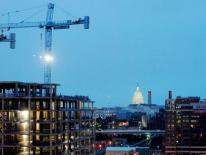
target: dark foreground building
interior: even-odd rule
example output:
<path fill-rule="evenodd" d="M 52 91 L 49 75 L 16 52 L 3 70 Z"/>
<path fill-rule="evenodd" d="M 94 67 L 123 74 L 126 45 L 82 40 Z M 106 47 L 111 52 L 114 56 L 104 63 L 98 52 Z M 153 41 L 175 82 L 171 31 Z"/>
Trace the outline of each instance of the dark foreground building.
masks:
<path fill-rule="evenodd" d="M 94 134 L 93 107 L 93 102 L 88 97 L 80 96 L 67 96 L 57 95 L 57 84 L 42 84 L 34 83 L 12 82 L 0 82 L 0 140 L 1 144 L 0 151 L 2 155 L 8 154 L 10 155 L 14 154 L 31 155 L 37 154 L 45 155 L 49 154 L 54 155 L 70 154 L 71 155 L 94 155 Z"/>
<path fill-rule="evenodd" d="M 170 92 L 170 97 L 166 101 L 165 107 L 166 113 L 166 140 L 165 149 L 166 155 L 205 155 L 206 153 L 206 102 L 205 100 L 201 101 L 199 97 L 186 97 L 188 98 L 177 97 L 176 99 L 172 99 L 171 93 Z"/>

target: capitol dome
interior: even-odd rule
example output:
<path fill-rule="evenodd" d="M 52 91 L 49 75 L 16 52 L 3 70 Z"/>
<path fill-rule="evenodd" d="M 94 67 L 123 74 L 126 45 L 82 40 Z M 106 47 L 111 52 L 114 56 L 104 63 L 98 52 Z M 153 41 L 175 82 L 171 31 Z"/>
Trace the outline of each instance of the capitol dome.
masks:
<path fill-rule="evenodd" d="M 133 104 L 144 104 L 144 101 L 142 93 L 139 88 L 140 87 L 137 87 L 134 93 L 132 101 Z"/>

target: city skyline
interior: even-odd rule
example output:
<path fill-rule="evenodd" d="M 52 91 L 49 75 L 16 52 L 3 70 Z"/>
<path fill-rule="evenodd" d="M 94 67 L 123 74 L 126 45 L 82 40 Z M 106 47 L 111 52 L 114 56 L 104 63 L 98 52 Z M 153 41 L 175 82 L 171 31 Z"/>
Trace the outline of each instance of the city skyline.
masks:
<path fill-rule="evenodd" d="M 52 69 L 52 81 L 62 85 L 59 90 L 62 94 L 81 95 L 88 95 L 92 100 L 96 101 L 95 106 L 126 106 L 132 102 L 132 97 L 138 83 L 145 99 L 146 99 L 148 90 L 152 90 L 152 103 L 163 105 L 166 98 L 168 90 L 172 90 L 175 96 L 199 96 L 206 99 L 204 92 L 206 75 L 204 72 L 204 59 L 206 48 L 205 44 L 206 40 L 206 26 L 205 8 L 206 2 L 202 0 L 197 2 L 190 0 L 168 2 L 161 0 L 155 1 L 149 0 L 144 2 L 135 0 L 127 1 L 111 1 L 107 0 L 100 2 L 90 0 L 85 2 L 78 0 L 74 2 L 63 0 L 58 2 L 52 1 L 57 7 L 54 11 L 54 19 L 59 19 L 84 17 L 86 15 L 90 16 L 91 22 L 91 26 L 89 30 L 85 30 L 81 27 L 72 27 L 68 30 L 58 31 L 54 31 L 53 40 L 53 48 L 55 59 Z M 9 31 L 16 32 L 17 38 L 16 49 L 12 51 L 7 43 L 1 43 L 0 48 L 2 61 L 0 63 L 2 67 L 1 81 L 9 81 L 43 82 L 43 65 L 39 58 L 43 50 L 43 41 L 41 41 L 41 34 L 45 31 L 35 28 L 30 29 L 19 29 Z M 42 1 L 38 0 L 31 3 L 25 0 L 21 0 L 21 3 L 8 0 L 0 3 L 2 7 L 0 14 L 7 12 L 41 5 L 45 5 L 44 11 L 29 21 L 45 19 L 47 1 Z M 35 12 L 35 10 L 24 13 L 11 14 L 10 20 L 16 22 L 23 20 Z M 6 16 L 0 16 L 0 23 L 7 22 Z M 68 12 L 65 14 L 60 12 L 62 8 Z"/>

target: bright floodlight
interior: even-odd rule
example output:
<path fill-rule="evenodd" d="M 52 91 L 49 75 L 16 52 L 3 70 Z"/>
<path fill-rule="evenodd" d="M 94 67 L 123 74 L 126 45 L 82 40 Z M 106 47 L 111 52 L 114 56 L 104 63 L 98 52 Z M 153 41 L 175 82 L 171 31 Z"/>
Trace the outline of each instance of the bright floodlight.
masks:
<path fill-rule="evenodd" d="M 29 115 L 29 111 L 25 110 L 26 111 L 21 111 L 22 119 L 24 120 L 28 120 Z"/>
<path fill-rule="evenodd" d="M 48 54 L 43 55 L 45 56 L 43 57 L 45 62 L 47 63 L 51 63 L 54 59 L 52 55 L 47 53 Z"/>

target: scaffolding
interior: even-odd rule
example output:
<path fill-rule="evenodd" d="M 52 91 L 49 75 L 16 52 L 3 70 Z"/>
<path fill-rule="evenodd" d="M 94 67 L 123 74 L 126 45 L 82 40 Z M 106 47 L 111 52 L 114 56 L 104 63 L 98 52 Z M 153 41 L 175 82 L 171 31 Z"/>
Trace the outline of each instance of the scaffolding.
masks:
<path fill-rule="evenodd" d="M 93 114 L 93 103 L 87 96 L 69 96 L 57 95 L 57 88 L 58 84 L 43 84 L 35 83 L 13 82 L 0 82 L 0 137 L 1 145 L 0 150 L 2 155 L 7 154 L 12 154 L 27 155 L 33 154 L 58 155 L 62 154 L 79 155 L 91 155 L 95 154 L 94 146 L 95 136 L 95 132 Z"/>

